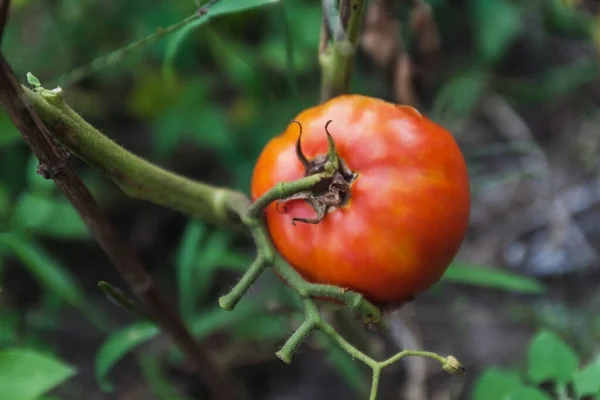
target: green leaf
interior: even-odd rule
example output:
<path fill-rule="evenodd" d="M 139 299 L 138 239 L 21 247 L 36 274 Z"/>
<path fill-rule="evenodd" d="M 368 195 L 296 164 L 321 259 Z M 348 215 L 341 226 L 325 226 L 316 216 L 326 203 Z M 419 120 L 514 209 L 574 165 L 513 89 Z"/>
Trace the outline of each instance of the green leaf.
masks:
<path fill-rule="evenodd" d="M 219 261 L 222 256 L 228 253 L 231 242 L 231 233 L 223 231 L 218 231 L 209 236 L 205 244 L 203 245 L 198 258 L 195 263 L 195 270 L 193 283 L 195 288 L 197 299 L 200 300 L 205 298 L 212 283 L 215 273 L 220 266 Z"/>
<path fill-rule="evenodd" d="M 152 354 L 143 353 L 139 355 L 139 359 L 138 364 L 147 384 L 149 387 L 159 400 L 192 400 L 177 393 L 172 383 L 162 370 L 163 362 L 162 364 L 160 358 Z"/>
<path fill-rule="evenodd" d="M 138 322 L 110 335 L 102 345 L 96 356 L 95 369 L 95 375 L 99 384 L 104 391 L 110 392 L 114 389 L 107 377 L 111 369 L 127 354 L 140 345 L 156 336 L 161 331 L 155 324 L 148 322 Z M 190 328 L 196 339 L 200 340 L 204 337 L 218 330 L 235 325 L 239 321 L 253 316 L 259 309 L 251 300 L 241 303 L 232 311 L 226 311 L 216 306 L 191 319 Z"/>
<path fill-rule="evenodd" d="M 100 290 L 102 290 L 109 300 L 126 311 L 133 316 L 140 319 L 145 320 L 152 320 L 149 314 L 130 299 L 119 289 L 113 286 L 109 283 L 105 281 L 100 281 L 97 285 Z"/>
<path fill-rule="evenodd" d="M 600 359 L 598 359 L 580 370 L 576 371 L 573 377 L 573 383 L 575 391 L 579 397 L 587 395 L 597 394 L 600 395 Z"/>
<path fill-rule="evenodd" d="M 190 323 L 190 328 L 195 337 L 201 339 L 218 330 L 236 325 L 250 318 L 255 318 L 258 312 L 264 312 L 256 301 L 248 300 L 237 305 L 233 311 L 226 311 L 217 306 L 212 307 L 208 310 L 203 311 L 193 318 Z"/>
<path fill-rule="evenodd" d="M 208 13 L 198 18 L 171 36 L 171 38 L 167 45 L 165 60 L 167 65 L 171 64 L 175 57 L 177 52 L 184 41 L 194 30 L 213 18 L 224 15 L 236 13 L 272 4 L 278 3 L 281 0 L 222 0 L 210 7 Z"/>
<path fill-rule="evenodd" d="M 521 17 L 522 13 L 519 7 L 510 0 L 471 0 L 471 6 L 473 14 L 472 22 L 475 21 L 476 39 L 476 44 L 478 52 L 484 60 L 491 63 L 495 62 L 502 56 L 519 32 L 521 24 Z"/>
<path fill-rule="evenodd" d="M 137 322 L 121 330 L 111 334 L 107 340 L 102 345 L 96 355 L 95 368 L 95 375 L 98 382 L 103 391 L 110 392 L 114 389 L 107 377 L 108 373 L 117 362 L 136 347 L 150 339 L 159 333 L 159 329 L 155 324 L 148 322 Z"/>
<path fill-rule="evenodd" d="M 71 204 L 67 202 L 64 198 L 56 198 L 50 193 L 25 192 L 19 199 L 13 211 L 11 221 L 11 227 L 16 230 L 22 230 L 31 231 L 56 238 L 67 239 L 71 240 L 78 239 L 86 239 L 90 237 L 89 231 L 84 223 Z"/>
<path fill-rule="evenodd" d="M 528 368 L 528 374 L 531 381 L 536 384 L 549 380 L 564 384 L 570 381 L 578 367 L 579 362 L 578 357 L 568 344 L 555 333 L 545 330 L 541 330 L 534 338 L 529 349 L 528 359 L 529 363 Z"/>
<path fill-rule="evenodd" d="M 158 156 L 163 157 L 167 155 L 184 141 L 188 143 L 192 142 L 200 146 L 209 148 L 224 158 L 236 148 L 235 144 L 232 139 L 231 133 L 227 129 L 227 117 L 223 109 L 207 103 L 210 86 L 202 81 L 196 80 L 187 83 L 181 94 L 159 118 L 154 121 L 155 137 L 153 145 Z"/>
<path fill-rule="evenodd" d="M 0 112 L 0 148 L 9 146 L 22 141 L 21 135 L 6 112 L 5 112 L 3 108 Z"/>
<path fill-rule="evenodd" d="M 241 253 L 232 252 L 228 252 L 221 255 L 216 262 L 221 268 L 232 271 L 239 272 L 245 272 L 253 260 L 247 254 Z"/>
<path fill-rule="evenodd" d="M 8 215 L 10 206 L 11 204 L 11 196 L 10 192 L 8 188 L 2 184 L 0 184 L 0 220 L 5 218 L 4 217 Z"/>
<path fill-rule="evenodd" d="M 34 400 L 61 384 L 76 374 L 75 369 L 68 365 L 56 359 L 32 350 L 24 349 L 12 349 L 0 351 L 0 399 L 21 400 Z"/>
<path fill-rule="evenodd" d="M 477 67 L 471 67 L 451 77 L 443 86 L 440 90 L 434 102 L 432 113 L 432 117 L 437 120 L 441 119 L 443 115 L 447 114 L 454 117 L 455 116 L 462 117 L 468 115 L 473 107 L 479 100 L 487 88 L 490 81 L 490 73 L 485 68 Z"/>
<path fill-rule="evenodd" d="M 200 244 L 206 232 L 206 228 L 204 224 L 196 221 L 191 221 L 188 225 L 183 235 L 177 254 L 177 271 L 179 292 L 180 312 L 186 321 L 193 313 L 196 302 L 195 294 L 196 294 L 194 274 Z"/>
<path fill-rule="evenodd" d="M 49 254 L 32 239 L 27 239 L 19 235 L 10 233 L 0 234 L 0 244 L 6 247 L 10 254 L 14 255 L 43 286 L 54 293 L 64 301 L 83 311 L 84 301 L 84 296 L 74 278 L 65 266 Z"/>
<path fill-rule="evenodd" d="M 518 374 L 513 371 L 506 371 L 493 367 L 492 367 L 485 370 L 479 377 L 475 383 L 473 391 L 474 395 L 473 400 L 506 400 L 510 394 L 522 388 L 523 384 Z"/>
<path fill-rule="evenodd" d="M 507 400 L 551 400 L 553 399 L 540 390 L 536 388 L 532 387 L 523 387 L 518 389 L 510 394 L 507 398 Z"/>
<path fill-rule="evenodd" d="M 28 82 L 31 86 L 36 87 L 36 88 L 41 86 L 41 84 L 38 78 L 34 76 L 31 72 L 27 72 L 26 77 Z"/>
<path fill-rule="evenodd" d="M 560 33 L 561 36 L 569 36 L 575 39 L 587 39 L 593 35 L 596 24 L 594 18 L 594 14 L 586 12 L 585 9 L 568 5 L 564 0 L 550 0 L 544 2 L 542 6 L 545 26 L 550 33 Z"/>
<path fill-rule="evenodd" d="M 467 284 L 480 286 L 523 293 L 541 294 L 545 291 L 545 287 L 541 283 L 534 279 L 517 274 L 481 266 L 475 266 L 462 263 L 453 263 L 448 269 L 442 278 L 443 281 Z"/>
<path fill-rule="evenodd" d="M 19 331 L 20 322 L 21 318 L 17 315 L 17 311 L 13 309 L 14 310 L 2 310 L 2 323 L 0 331 L 0 348 L 16 343 L 20 336 Z M 0 287 L 0 292 L 2 291 L 2 287 Z"/>
<path fill-rule="evenodd" d="M 288 327 L 287 320 L 289 316 L 279 315 L 272 315 L 265 313 L 262 315 L 258 315 L 254 318 L 250 318 L 236 325 L 236 329 L 233 334 L 234 340 L 241 341 L 255 341 L 259 342 L 280 341 L 288 331 Z"/>

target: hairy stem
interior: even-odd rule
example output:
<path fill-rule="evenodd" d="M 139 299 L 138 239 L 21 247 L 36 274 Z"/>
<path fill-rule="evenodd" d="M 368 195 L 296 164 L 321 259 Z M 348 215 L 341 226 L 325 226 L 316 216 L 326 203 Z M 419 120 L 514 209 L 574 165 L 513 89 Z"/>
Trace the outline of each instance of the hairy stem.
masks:
<path fill-rule="evenodd" d="M 372 376 L 372 382 L 369 400 L 376 400 L 377 398 L 378 391 L 381 372 L 381 367 L 377 366 L 376 365 L 373 369 Z"/>
<path fill-rule="evenodd" d="M 275 200 L 284 199 L 294 194 L 310 189 L 322 180 L 331 177 L 331 174 L 325 173 L 320 173 L 318 174 L 310 175 L 293 182 L 282 182 L 280 183 L 270 190 L 264 195 L 255 201 L 248 211 L 248 215 L 253 218 L 259 218 L 263 209 Z"/>
<path fill-rule="evenodd" d="M 189 179 L 161 168 L 126 150 L 104 135 L 73 111 L 62 98 L 61 93 L 53 95 L 52 91 L 34 91 L 24 87 L 27 100 L 42 119 L 56 139 L 68 149 L 111 179 L 130 197 L 145 200 L 177 210 L 199 219 L 220 225 L 234 224 L 238 222 L 229 210 L 228 203 L 232 198 L 240 195 L 229 189 L 215 187 Z"/>
<path fill-rule="evenodd" d="M 276 353 L 277 357 L 287 364 L 291 363 L 293 355 L 296 351 L 300 345 L 307 337 L 316 327 L 315 321 L 311 319 L 306 319 L 294 333 L 286 342 L 282 348 Z"/>
<path fill-rule="evenodd" d="M 250 287 L 259 277 L 268 265 L 265 259 L 259 256 L 254 261 L 250 267 L 229 293 L 219 299 L 219 305 L 226 310 L 232 310 L 246 293 Z"/>

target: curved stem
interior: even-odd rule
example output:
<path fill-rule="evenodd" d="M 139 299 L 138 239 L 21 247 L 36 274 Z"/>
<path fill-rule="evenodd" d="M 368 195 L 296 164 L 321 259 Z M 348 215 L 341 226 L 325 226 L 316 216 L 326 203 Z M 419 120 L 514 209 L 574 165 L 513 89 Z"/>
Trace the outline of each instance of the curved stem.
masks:
<path fill-rule="evenodd" d="M 278 274 L 304 299 L 320 297 L 324 297 L 341 301 L 343 303 L 360 315 L 364 322 L 377 322 L 381 317 L 381 311 L 375 306 L 366 300 L 358 293 L 335 286 L 319 284 L 311 284 L 306 282 L 296 270 L 295 270 L 284 260 L 279 257 L 275 259 L 273 267 Z"/>
<path fill-rule="evenodd" d="M 58 78 L 58 84 L 65 87 L 74 84 L 87 76 L 106 67 L 114 65 L 121 61 L 125 56 L 134 51 L 154 43 L 166 36 L 179 30 L 202 16 L 199 12 L 165 28 L 158 28 L 155 33 L 151 34 L 144 38 L 130 44 L 120 49 L 114 51 L 107 55 L 102 56 L 95 59 L 88 64 L 76 68 L 64 76 Z"/>
<path fill-rule="evenodd" d="M 228 201 L 239 194 L 229 189 L 216 187 L 195 181 L 161 168 L 126 150 L 104 135 L 82 118 L 63 101 L 61 93 L 47 90 L 35 91 L 24 88 L 26 98 L 58 141 L 89 164 L 98 169 L 115 182 L 128 196 L 145 200 L 177 210 L 202 220 L 220 225 L 234 225 L 238 223 L 229 210 Z"/>
<path fill-rule="evenodd" d="M 293 356 L 296 351 L 300 345 L 312 331 L 316 328 L 316 324 L 314 320 L 310 319 L 305 319 L 301 325 L 294 333 L 286 342 L 282 348 L 276 353 L 277 357 L 287 364 L 290 364 Z"/>
<path fill-rule="evenodd" d="M 377 361 L 373 359 L 359 350 L 350 343 L 340 335 L 337 332 L 330 324 L 325 321 L 321 319 L 319 322 L 319 329 L 323 332 L 327 334 L 331 338 L 343 349 L 352 357 L 359 360 L 365 364 L 373 369 L 378 366 Z"/>
<path fill-rule="evenodd" d="M 246 293 L 251 285 L 256 281 L 268 265 L 265 259 L 259 256 L 254 261 L 247 271 L 227 295 L 220 297 L 219 304 L 223 309 L 231 311 Z"/>
<path fill-rule="evenodd" d="M 382 368 L 386 367 L 398 361 L 403 358 L 411 356 L 416 356 L 434 359 L 439 362 L 443 365 L 447 363 L 447 358 L 441 356 L 436 353 L 424 351 L 405 350 L 379 363 Z"/>
<path fill-rule="evenodd" d="M 300 192 L 308 190 L 324 179 L 330 178 L 332 174 L 320 173 L 305 177 L 293 182 L 281 182 L 255 201 L 248 210 L 248 216 L 254 218 L 260 218 L 261 211 L 275 200 L 284 199 Z"/>

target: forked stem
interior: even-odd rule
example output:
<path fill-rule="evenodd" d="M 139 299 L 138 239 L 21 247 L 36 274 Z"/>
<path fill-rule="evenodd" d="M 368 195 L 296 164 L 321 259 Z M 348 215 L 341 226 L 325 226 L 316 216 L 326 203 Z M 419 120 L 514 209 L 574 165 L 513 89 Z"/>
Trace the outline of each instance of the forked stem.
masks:
<path fill-rule="evenodd" d="M 25 90 L 26 98 L 60 142 L 87 162 L 103 171 L 123 188 L 127 194 L 180 210 L 190 215 L 201 217 L 213 216 L 212 221 L 221 224 L 232 224 L 241 222 L 251 233 L 256 244 L 258 256 L 250 268 L 230 293 L 221 297 L 220 304 L 226 309 L 233 309 L 264 269 L 271 266 L 301 298 L 304 306 L 305 320 L 276 355 L 289 363 L 300 345 L 313 330 L 320 330 L 331 338 L 345 351 L 368 366 L 373 370 L 373 381 L 370 399 L 376 399 L 380 373 L 383 368 L 408 356 L 420 356 L 434 359 L 443 364 L 444 370 L 451 373 L 462 373 L 463 369 L 454 357 L 443 357 L 431 352 L 404 351 L 381 362 L 376 361 L 359 350 L 346 340 L 327 322 L 322 318 L 313 298 L 324 297 L 338 300 L 350 308 L 366 322 L 378 322 L 381 318 L 381 311 L 358 293 L 335 286 L 308 283 L 275 250 L 261 216 L 262 212 L 272 201 L 294 195 L 299 191 L 308 190 L 321 179 L 331 177 L 330 173 L 324 172 L 322 176 L 314 175 L 292 182 L 279 185 L 253 204 L 241 193 L 196 182 L 164 170 L 128 152 L 96 130 L 68 107 L 56 92 L 39 88 L 35 91 Z"/>

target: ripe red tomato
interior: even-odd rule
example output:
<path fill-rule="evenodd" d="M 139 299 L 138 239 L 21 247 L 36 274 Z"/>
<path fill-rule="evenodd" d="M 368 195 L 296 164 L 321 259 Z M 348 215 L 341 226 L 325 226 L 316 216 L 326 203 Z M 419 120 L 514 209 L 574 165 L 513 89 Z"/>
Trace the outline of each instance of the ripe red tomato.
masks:
<path fill-rule="evenodd" d="M 464 157 L 450 132 L 423 116 L 412 107 L 392 104 L 378 99 L 357 95 L 344 95 L 300 113 L 296 119 L 302 127 L 301 150 L 309 161 L 322 160 L 328 149 L 328 140 L 325 129 L 326 123 L 332 121 L 327 128 L 335 142 L 338 154 L 352 174 L 343 175 L 349 185 L 347 192 L 342 194 L 343 203 L 329 209 L 324 218 L 318 223 L 292 222 L 293 218 L 314 219 L 317 215 L 315 208 L 306 199 L 292 199 L 283 204 L 271 203 L 265 210 L 266 223 L 275 246 L 285 259 L 309 282 L 334 285 L 357 291 L 376 304 L 389 306 L 407 301 L 427 289 L 440 279 L 459 249 L 466 234 L 470 212 L 470 194 L 468 173 Z M 301 129 L 297 123 L 290 123 L 285 131 L 267 144 L 256 163 L 251 186 L 252 199 L 256 200 L 280 182 L 295 181 L 305 176 L 305 167 L 295 150 Z"/>

